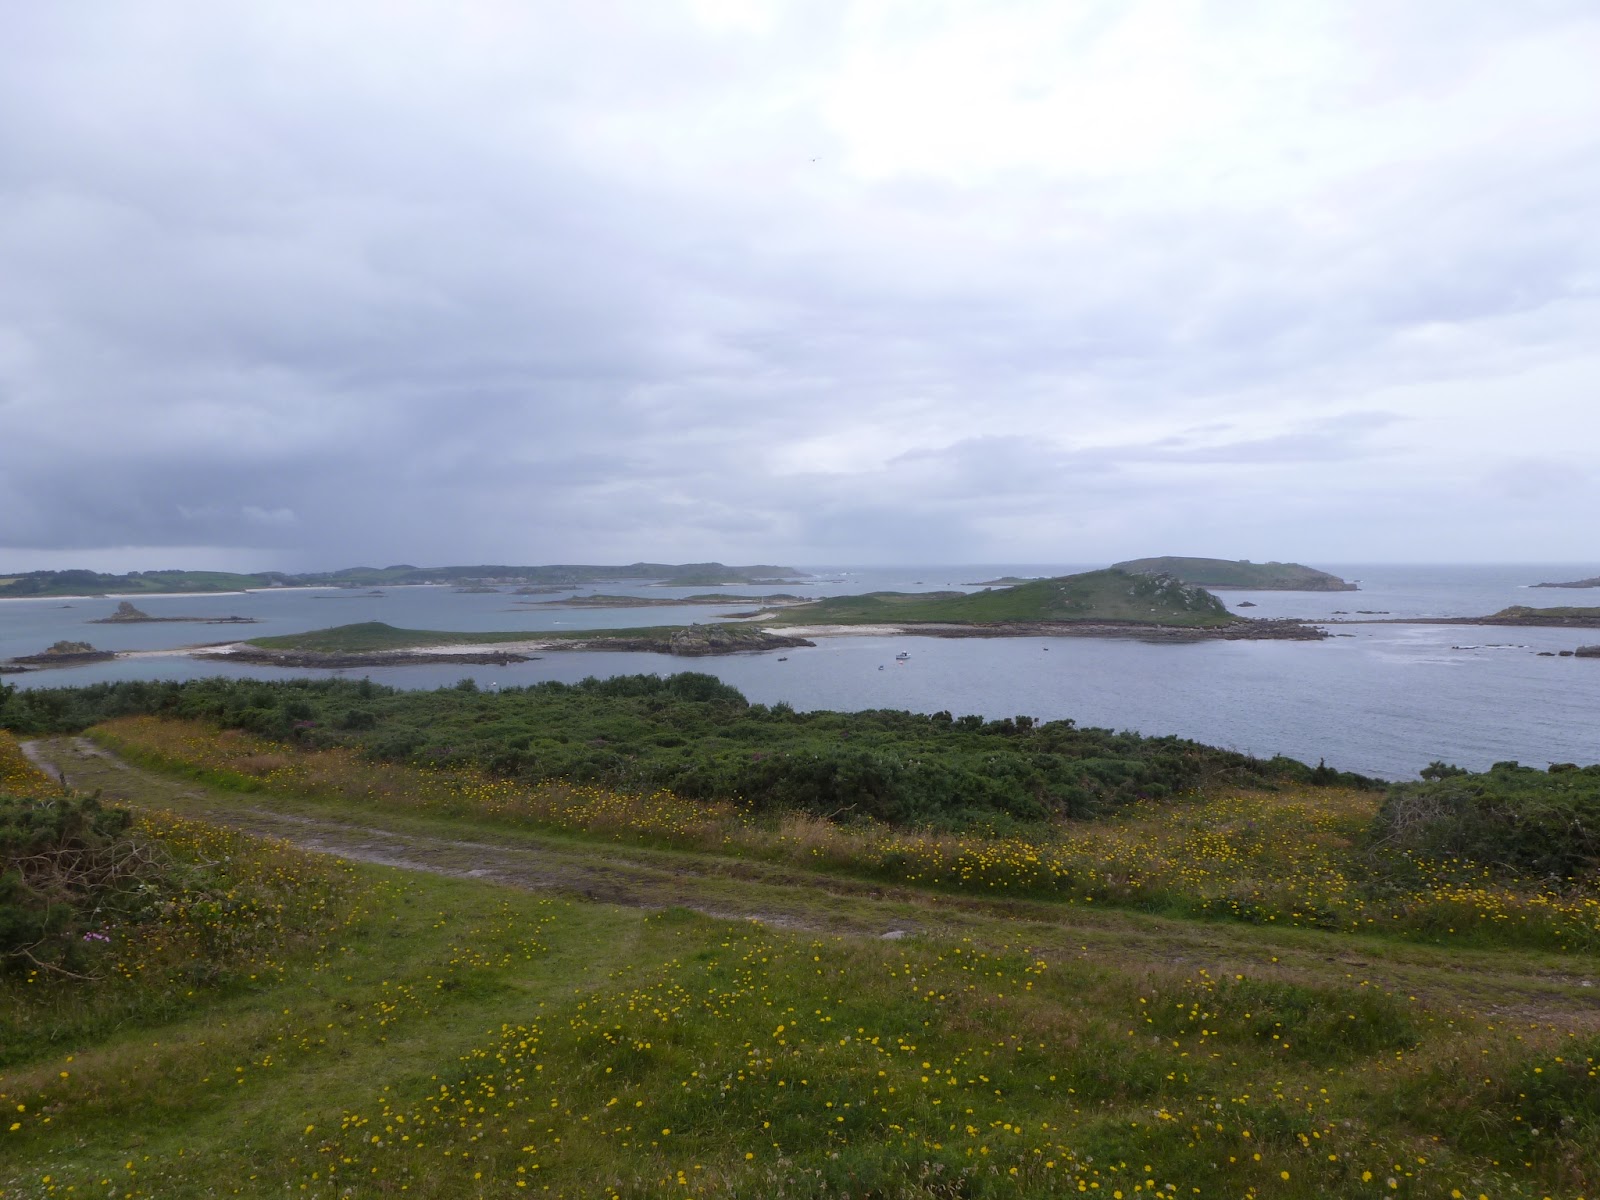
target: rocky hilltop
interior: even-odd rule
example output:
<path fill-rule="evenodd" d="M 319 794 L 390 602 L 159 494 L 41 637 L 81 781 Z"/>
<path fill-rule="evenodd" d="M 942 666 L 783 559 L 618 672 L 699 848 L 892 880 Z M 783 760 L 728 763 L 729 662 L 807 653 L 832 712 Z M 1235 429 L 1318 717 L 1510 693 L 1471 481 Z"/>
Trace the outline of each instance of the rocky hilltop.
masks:
<path fill-rule="evenodd" d="M 1248 560 L 1227 560 L 1211 558 L 1164 556 L 1123 561 L 1114 565 L 1113 569 L 1144 575 L 1165 575 L 1174 577 L 1186 584 L 1215 589 L 1307 591 L 1355 591 L 1359 586 L 1329 573 L 1300 564 L 1279 562 L 1255 563 Z"/>

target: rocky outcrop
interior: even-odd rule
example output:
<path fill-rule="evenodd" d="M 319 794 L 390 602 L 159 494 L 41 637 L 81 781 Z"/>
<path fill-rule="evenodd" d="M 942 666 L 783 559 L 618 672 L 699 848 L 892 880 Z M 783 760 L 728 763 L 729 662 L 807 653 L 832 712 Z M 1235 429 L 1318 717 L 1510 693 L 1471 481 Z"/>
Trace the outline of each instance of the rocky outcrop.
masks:
<path fill-rule="evenodd" d="M 32 655 L 18 656 L 12 661 L 17 664 L 28 664 L 50 666 L 65 666 L 107 661 L 116 657 L 114 652 L 98 650 L 89 643 L 63 640 L 55 643 L 45 651 Z"/>
<path fill-rule="evenodd" d="M 1600 576 L 1568 582 L 1542 582 L 1531 586 L 1539 588 L 1554 588 L 1575 589 L 1600 588 Z"/>
<path fill-rule="evenodd" d="M 1600 645 L 1591 644 L 1577 647 L 1573 653 L 1575 657 L 1584 658 L 1600 658 Z"/>
<path fill-rule="evenodd" d="M 225 617 L 181 616 L 158 617 L 147 614 L 124 599 L 110 616 L 91 620 L 86 623 L 107 624 L 157 623 L 248 624 L 257 623 L 259 619 L 234 615 Z"/>
<path fill-rule="evenodd" d="M 98 619 L 89 623 L 124 623 L 147 622 L 155 619 L 138 608 L 128 601 L 124 600 L 119 603 L 116 609 L 110 616 Z"/>
<path fill-rule="evenodd" d="M 810 647 L 816 644 L 803 638 L 776 634 L 758 628 L 722 624 L 708 625 L 693 624 L 670 634 L 666 652 L 678 656 L 700 656 L 763 651 L 782 648 Z"/>

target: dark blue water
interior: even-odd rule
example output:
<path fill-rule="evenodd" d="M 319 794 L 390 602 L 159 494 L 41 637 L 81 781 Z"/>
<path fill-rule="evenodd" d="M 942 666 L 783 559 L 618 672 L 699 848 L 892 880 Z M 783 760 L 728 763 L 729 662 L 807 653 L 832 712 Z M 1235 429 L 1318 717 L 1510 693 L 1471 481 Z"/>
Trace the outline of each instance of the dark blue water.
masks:
<path fill-rule="evenodd" d="M 1389 778 L 1407 778 L 1435 758 L 1478 769 L 1508 758 L 1539 766 L 1558 761 L 1600 762 L 1600 660 L 1537 656 L 1600 640 L 1600 630 L 1355 624 L 1329 627 L 1343 635 L 1324 642 L 1212 642 L 1178 646 L 1083 638 L 1029 639 L 825 638 L 813 649 L 692 661 L 652 654 L 556 653 L 506 668 L 450 664 L 359 669 L 348 673 L 397 687 L 443 687 L 469 675 L 488 688 L 633 672 L 707 671 L 737 687 L 753 701 L 845 710 L 888 708 L 1077 720 L 1080 724 L 1180 735 L 1265 756 L 1277 753 Z M 403 627 L 472 631 L 637 626 L 713 620 L 724 610 L 688 606 L 627 610 L 518 606 L 510 593 L 466 594 L 433 587 L 388 589 L 382 598 L 342 592 L 276 591 L 217 596 L 139 597 L 134 602 L 150 614 L 256 615 L 263 623 L 244 627 L 189 625 L 100 626 L 82 622 L 111 612 L 116 600 L 0 601 L 0 658 L 36 651 L 59 639 L 87 640 L 104 649 L 147 650 L 378 619 Z M 1353 593 L 1220 592 L 1230 606 L 1252 599 L 1248 615 L 1336 619 L 1337 610 L 1377 609 L 1396 617 L 1483 615 L 1511 605 L 1600 604 L 1600 592 L 1528 589 L 1529 583 L 1600 575 L 1596 563 L 1533 566 L 1325 566 L 1363 586 Z M 969 567 L 812 569 L 826 582 L 780 588 L 715 589 L 752 595 L 775 590 L 815 595 L 960 587 L 1000 575 L 1059 574 L 1085 568 L 1071 563 Z M 150 656 L 5 678 L 21 686 L 49 686 L 117 679 L 232 677 L 285 678 L 306 673 Z M 698 591 L 614 584 L 581 590 L 672 597 Z"/>

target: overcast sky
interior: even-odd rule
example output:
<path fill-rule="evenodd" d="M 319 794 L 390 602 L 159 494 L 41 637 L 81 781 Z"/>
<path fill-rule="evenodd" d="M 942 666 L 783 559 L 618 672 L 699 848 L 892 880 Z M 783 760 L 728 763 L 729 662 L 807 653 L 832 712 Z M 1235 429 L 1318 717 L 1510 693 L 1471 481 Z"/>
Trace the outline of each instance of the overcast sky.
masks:
<path fill-rule="evenodd" d="M 1086 562 L 1167 553 L 1326 561 L 1582 561 L 1600 558 L 1600 13 L 1593 0 L 1372 0 L 1368 2 L 856 2 L 388 0 L 251 4 L 89 1 L 7 5 L 0 49 L 0 567 L 267 567 L 565 561 Z"/>

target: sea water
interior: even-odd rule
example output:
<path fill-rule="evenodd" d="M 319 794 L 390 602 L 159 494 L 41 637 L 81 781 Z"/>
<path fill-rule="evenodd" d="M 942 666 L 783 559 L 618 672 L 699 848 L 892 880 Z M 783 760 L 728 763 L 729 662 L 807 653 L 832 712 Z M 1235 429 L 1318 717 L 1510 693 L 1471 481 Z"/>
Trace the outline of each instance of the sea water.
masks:
<path fill-rule="evenodd" d="M 1266 757 L 1277 754 L 1387 778 L 1407 778 L 1435 759 L 1478 770 L 1503 759 L 1535 764 L 1600 761 L 1600 660 L 1539 656 L 1600 640 L 1600 630 L 1374 623 L 1330 624 L 1326 642 L 1218 641 L 1172 644 L 1097 638 L 946 639 L 902 636 L 818 638 L 816 648 L 695 659 L 622 652 L 552 652 L 526 663 L 497 666 L 450 664 L 357 668 L 339 674 L 404 688 L 433 688 L 471 677 L 485 690 L 626 673 L 709 672 L 738 688 L 753 702 L 850 711 L 881 708 L 1075 720 L 1081 725 L 1181 736 Z M 674 589 L 631 582 L 584 587 L 558 596 L 458 592 L 448 587 L 384 588 L 382 594 L 324 589 L 132 598 L 149 615 L 255 616 L 255 625 L 85 624 L 114 610 L 117 599 L 0 600 L 0 658 L 36 652 L 58 640 L 82 640 L 110 650 L 150 650 L 379 620 L 402 628 L 542 631 L 708 622 L 737 609 L 696 606 L 596 609 L 522 603 L 603 592 L 670 599 L 709 590 L 757 598 L 778 591 L 811 597 L 879 590 L 966 589 L 1000 575 L 1056 575 L 1089 568 L 1078 563 L 971 567 L 809 568 L 817 580 L 799 585 Z M 1362 584 L 1356 593 L 1219 592 L 1230 607 L 1254 617 L 1291 616 L 1330 622 L 1369 620 L 1485 615 L 1510 605 L 1600 604 L 1600 591 L 1529 589 L 1530 583 L 1600 575 L 1595 563 L 1527 566 L 1345 565 L 1325 568 Z M 121 679 L 294 678 L 308 672 L 174 657 L 141 657 L 3 677 L 17 686 L 59 686 Z"/>

